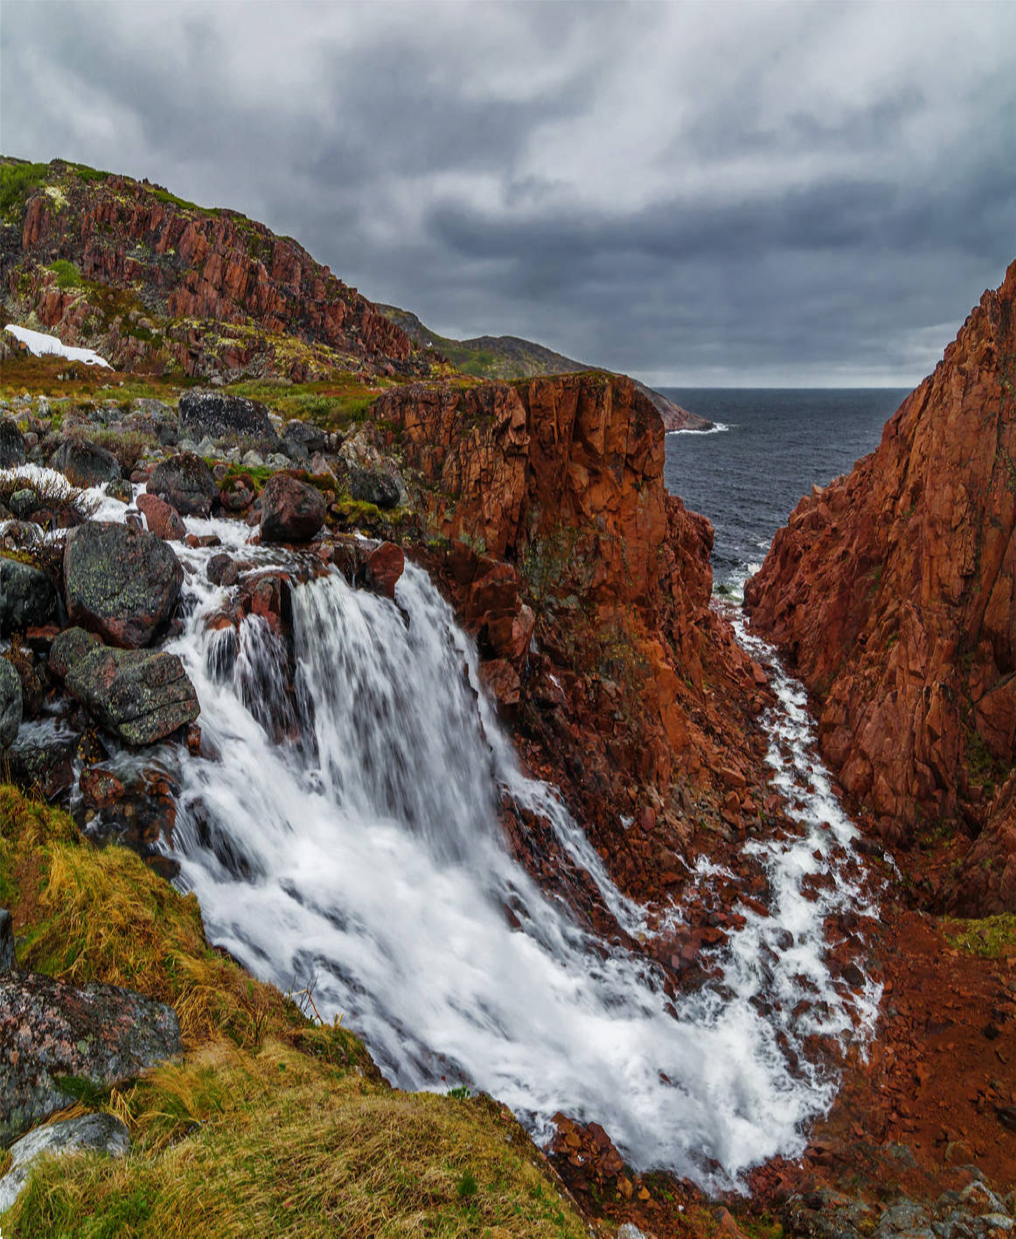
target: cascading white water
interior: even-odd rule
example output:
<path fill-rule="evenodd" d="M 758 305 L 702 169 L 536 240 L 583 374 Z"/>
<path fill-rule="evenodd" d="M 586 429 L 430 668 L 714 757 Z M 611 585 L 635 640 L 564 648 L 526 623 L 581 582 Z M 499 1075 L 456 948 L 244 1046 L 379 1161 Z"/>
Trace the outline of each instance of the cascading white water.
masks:
<path fill-rule="evenodd" d="M 799 895 L 805 873 L 838 872 L 829 837 L 848 844 L 853 829 L 836 809 L 812 755 L 809 788 L 795 774 L 810 741 L 789 681 L 776 684 L 785 707 L 773 724 L 772 761 L 803 802 L 802 837 L 757 847 L 775 893 L 772 917 L 745 910 L 746 925 L 715 953 L 724 984 L 668 1000 L 657 965 L 580 927 L 563 901 L 543 892 L 506 850 L 496 812 L 502 791 L 550 821 L 570 860 L 587 871 L 622 929 L 645 936 L 648 923 L 680 921 L 680 908 L 644 910 L 616 890 L 591 846 L 550 787 L 523 776 L 478 684 L 475 650 L 424 573 L 408 564 L 393 602 L 350 588 L 337 572 L 294 589 L 292 610 L 297 662 L 295 699 L 284 692 L 284 647 L 258 617 L 243 621 L 238 652 L 233 631 L 211 632 L 204 621 L 225 599 L 203 576 L 209 552 L 183 551 L 192 606 L 184 635 L 170 647 L 182 656 L 199 695 L 203 735 L 215 757 L 185 759 L 174 846 L 184 887 L 197 892 L 210 938 L 286 991 L 310 988 L 324 1018 L 342 1012 L 394 1084 L 439 1089 L 465 1082 L 507 1102 L 541 1138 L 555 1112 L 602 1123 L 636 1167 L 667 1167 L 712 1187 L 731 1186 L 745 1169 L 772 1155 L 800 1153 L 807 1121 L 827 1108 L 836 1092 L 834 1075 L 790 1055 L 810 1033 L 862 1040 L 873 1026 L 879 994 L 873 986 L 851 999 L 822 963 L 824 919 L 861 903 L 859 886 L 843 878 L 812 903 Z M 190 522 L 239 551 L 246 530 L 234 522 Z M 286 553 L 242 546 L 242 556 L 269 563 Z M 807 995 L 808 1014 L 794 1018 L 792 1008 Z M 758 997 L 777 998 L 760 1014 Z"/>
<path fill-rule="evenodd" d="M 181 549 L 189 608 L 184 634 L 169 646 L 181 655 L 197 690 L 209 758 L 163 751 L 182 783 L 173 844 L 183 886 L 197 892 L 210 938 L 285 990 L 310 988 L 325 1019 L 342 1012 L 395 1084 L 438 1089 L 465 1082 L 511 1105 L 539 1137 L 549 1135 L 554 1112 L 602 1124 L 636 1167 L 667 1167 L 713 1188 L 735 1186 L 741 1172 L 770 1156 L 802 1151 L 807 1123 L 831 1104 L 837 1080 L 799 1052 L 812 1034 L 864 1045 L 874 1029 L 880 992 L 871 982 L 852 995 L 824 963 L 826 918 L 841 912 L 868 914 L 855 862 L 845 861 L 854 830 L 839 807 L 816 754 L 802 690 L 773 664 L 779 706 L 768 720 L 770 764 L 801 834 L 747 845 L 768 874 L 771 916 L 741 904 L 744 926 L 711 952 L 723 982 L 671 1000 L 655 963 L 582 929 L 563 900 L 542 891 L 506 850 L 496 811 L 502 793 L 548 821 L 571 862 L 587 872 L 618 925 L 634 939 L 681 922 L 680 907 L 642 908 L 615 889 L 599 858 L 550 787 L 524 775 L 478 684 L 476 651 L 424 573 L 408 564 L 393 603 L 350 588 L 336 572 L 293 591 L 297 691 L 289 692 L 284 645 L 258 617 L 245 620 L 239 636 L 206 625 L 228 592 L 207 582 L 208 550 Z M 288 551 L 246 545 L 247 528 L 234 521 L 187 521 L 193 533 L 216 533 L 225 548 L 260 566 L 292 564 Z M 124 519 L 125 505 L 96 493 L 102 519 Z M 772 654 L 735 619 L 741 641 L 757 656 Z M 725 875 L 704 862 L 695 876 L 703 888 Z M 805 878 L 834 878 L 806 899 Z"/>

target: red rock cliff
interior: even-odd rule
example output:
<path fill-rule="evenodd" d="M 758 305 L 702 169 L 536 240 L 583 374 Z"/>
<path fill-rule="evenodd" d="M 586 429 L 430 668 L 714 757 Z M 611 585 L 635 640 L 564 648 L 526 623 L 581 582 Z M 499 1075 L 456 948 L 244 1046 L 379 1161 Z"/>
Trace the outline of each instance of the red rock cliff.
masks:
<path fill-rule="evenodd" d="M 1016 910 L 1016 818 L 1012 782 L 1016 733 L 1016 341 L 1013 316 L 1016 262 L 997 291 L 985 293 L 932 375 L 908 397 L 886 425 L 878 451 L 858 463 L 852 473 L 803 499 L 775 540 L 764 565 L 745 593 L 754 626 L 780 644 L 821 704 L 820 743 L 848 792 L 872 811 L 885 838 L 899 844 L 944 825 L 969 846 L 956 879 L 940 879 L 931 896 L 954 911 Z"/>
<path fill-rule="evenodd" d="M 428 527 L 453 541 L 443 572 L 462 615 L 497 656 L 517 632 L 495 608 L 508 604 L 513 587 L 535 626 L 536 644 L 527 654 L 530 626 L 510 668 L 499 655 L 492 665 L 499 697 L 512 701 L 522 748 L 533 767 L 557 781 L 622 884 L 644 896 L 679 880 L 676 852 L 687 854 L 696 820 L 708 821 L 734 837 L 754 805 L 747 785 L 763 782 L 753 738 L 753 719 L 763 703 L 764 677 L 736 645 L 729 628 L 710 607 L 712 528 L 665 491 L 663 424 L 649 400 L 625 377 L 590 372 L 510 383 L 402 387 L 383 394 L 369 412 L 388 449 L 399 451 L 407 474 L 417 480 Z"/>
<path fill-rule="evenodd" d="M 232 211 L 207 211 L 185 203 L 157 187 L 117 175 L 84 178 L 71 166 L 55 161 L 43 182 L 27 196 L 21 221 L 19 254 L 4 256 L 6 299 L 26 298 L 43 327 L 60 327 L 63 338 L 105 344 L 120 367 L 149 362 L 163 342 L 188 372 L 242 371 L 266 349 L 256 334 L 290 337 L 333 350 L 338 360 L 404 367 L 414 351 L 409 337 L 361 295 L 315 261 L 298 243 Z M 81 278 L 76 287 L 49 269 L 56 259 L 73 264 Z M 219 340 L 229 324 L 242 327 L 224 347 Z M 261 364 L 262 373 L 280 367 Z"/>

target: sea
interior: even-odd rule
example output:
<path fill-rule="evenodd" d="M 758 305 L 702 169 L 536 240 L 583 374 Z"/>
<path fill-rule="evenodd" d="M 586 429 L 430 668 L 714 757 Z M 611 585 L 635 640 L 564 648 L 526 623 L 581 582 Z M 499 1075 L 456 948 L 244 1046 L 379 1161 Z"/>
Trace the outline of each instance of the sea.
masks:
<path fill-rule="evenodd" d="M 877 448 L 884 424 L 908 393 L 908 389 L 782 389 L 660 388 L 662 392 L 680 406 L 713 422 L 716 429 L 706 432 L 675 431 L 666 436 L 665 480 L 669 490 L 683 499 L 687 507 L 708 517 L 716 530 L 713 555 L 714 589 L 739 600 L 745 579 L 759 569 L 775 533 L 814 484 L 823 486 L 851 469 L 856 461 Z"/>

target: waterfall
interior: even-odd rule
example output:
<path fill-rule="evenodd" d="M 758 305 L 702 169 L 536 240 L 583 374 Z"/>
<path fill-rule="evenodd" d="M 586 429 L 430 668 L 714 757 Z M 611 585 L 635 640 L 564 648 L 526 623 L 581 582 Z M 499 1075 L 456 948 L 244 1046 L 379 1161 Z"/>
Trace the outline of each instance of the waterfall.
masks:
<path fill-rule="evenodd" d="M 867 911 L 849 847 L 855 830 L 839 810 L 817 756 L 798 686 L 778 676 L 780 706 L 768 723 L 776 782 L 793 800 L 801 835 L 753 846 L 771 881 L 772 916 L 741 908 L 746 923 L 712 953 L 723 982 L 668 998 L 659 966 L 630 943 L 682 918 L 681 907 L 642 908 L 615 888 L 597 855 L 552 788 L 523 774 L 479 684 L 476 650 L 424 572 L 408 563 L 393 602 L 353 588 L 334 570 L 292 590 L 295 675 L 285 646 L 261 617 L 245 618 L 238 633 L 205 624 L 229 592 L 206 582 L 207 550 L 183 550 L 188 607 L 185 632 L 168 647 L 181 656 L 198 692 L 206 757 L 182 757 L 177 821 L 172 844 L 183 888 L 197 893 L 210 939 L 285 991 L 309 990 L 325 1020 L 342 1013 L 394 1085 L 439 1090 L 462 1084 L 487 1091 L 512 1108 L 540 1140 L 550 1136 L 554 1112 L 601 1123 L 636 1168 L 668 1168 L 713 1188 L 735 1186 L 744 1170 L 775 1154 L 794 1156 L 805 1148 L 805 1124 L 832 1104 L 836 1073 L 810 1062 L 800 1049 L 812 1034 L 863 1044 L 873 1029 L 880 991 L 871 982 L 854 995 L 832 977 L 824 961 L 824 919 L 842 910 Z M 564 853 L 587 874 L 621 931 L 608 942 L 581 924 L 562 897 L 542 890 L 508 851 L 497 812 L 505 795 L 548 821 Z M 247 530 L 236 522 L 189 520 L 193 532 L 218 534 L 226 548 L 259 566 L 290 562 L 284 549 L 243 545 Z M 808 874 L 832 874 L 813 901 L 800 894 Z M 692 877 L 703 886 L 723 876 L 706 864 Z"/>

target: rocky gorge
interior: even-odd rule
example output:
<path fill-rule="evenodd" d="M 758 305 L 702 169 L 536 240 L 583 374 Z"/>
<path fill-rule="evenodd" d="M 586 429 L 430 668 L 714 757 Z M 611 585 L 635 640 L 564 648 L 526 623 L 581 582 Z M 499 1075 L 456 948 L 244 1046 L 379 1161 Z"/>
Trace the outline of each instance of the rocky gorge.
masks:
<path fill-rule="evenodd" d="M 237 220 L 193 220 L 186 244 L 174 204 L 156 221 L 145 190 L 103 182 L 118 204 L 64 216 L 52 194 L 25 203 L 20 255 L 6 262 L 7 287 L 34 304 L 37 321 L 83 343 L 112 342 L 76 315 L 95 292 L 47 310 L 60 270 L 22 280 L 24 256 L 89 253 L 87 278 L 104 289 L 164 287 L 166 312 L 205 315 L 206 325 L 165 346 L 185 374 L 145 374 L 152 352 L 124 342 L 115 376 L 87 374 L 59 359 L 5 358 L 0 429 L 2 523 L 0 703 L 9 775 L 0 836 L 0 901 L 14 913 L 5 964 L 21 994 L 0 1044 L 22 1090 L 50 1099 L 7 1134 L 71 1104 L 118 1118 L 135 1147 L 127 1161 L 42 1170 L 13 1217 L 30 1225 L 86 1174 L 102 1211 L 140 1182 L 159 1217 L 159 1178 L 181 1156 L 215 1167 L 249 1104 L 274 1115 L 284 1100 L 348 1107 L 322 1138 L 345 1165 L 361 1151 L 388 1172 L 420 1155 L 396 1140 L 387 1160 L 358 1122 L 402 1122 L 441 1149 L 416 1165 L 435 1187 L 411 1205 L 467 1234 L 502 1225 L 509 1234 L 707 1234 L 1009 1234 L 1011 1230 L 1013 970 L 1001 959 L 968 951 L 982 928 L 956 926 L 958 948 L 922 913 L 1011 913 L 1006 826 L 1013 755 L 1004 706 L 1011 667 L 1012 510 L 1009 496 L 1013 271 L 972 317 L 941 366 L 887 427 L 883 457 L 801 506 L 748 595 L 753 625 L 776 640 L 822 705 L 819 745 L 873 822 L 849 847 L 819 821 L 801 901 L 823 909 L 820 985 L 783 1020 L 775 991 L 754 993 L 751 1008 L 781 1031 L 774 1050 L 792 1080 L 840 1078 L 843 1087 L 797 1159 L 769 1159 L 746 1179 L 751 1196 L 726 1196 L 626 1159 L 607 1114 L 557 1114 L 547 1161 L 494 1101 L 385 1091 L 363 1046 L 329 1019 L 310 1021 L 324 989 L 289 996 L 244 975 L 225 951 L 208 950 L 194 896 L 175 892 L 189 831 L 236 885 L 257 871 L 258 855 L 195 810 L 184 788 L 188 770 L 226 771 L 209 697 L 182 638 L 199 630 L 210 671 L 243 688 L 268 752 L 325 744 L 306 705 L 307 590 L 340 577 L 362 615 L 378 613 L 412 634 L 431 581 L 476 651 L 466 701 L 485 693 L 526 777 L 552 785 L 582 837 L 567 834 L 553 804 L 502 780 L 496 817 L 512 858 L 610 953 L 635 953 L 671 1005 L 731 1000 L 724 951 L 781 914 L 773 856 L 808 835 L 774 778 L 770 718 L 789 689 L 773 651 L 744 637 L 712 599 L 711 528 L 663 485 L 664 429 L 654 405 L 629 379 L 596 371 L 489 383 L 421 365 L 395 338 L 371 332 L 368 303 L 336 324 L 285 264 L 237 257 Z M 166 1035 L 157 1052 L 111 1065 L 59 1022 L 78 1019 L 98 985 L 111 1005 L 132 1003 Z M 271 340 L 271 372 L 285 340 L 339 372 L 321 379 L 306 359 L 254 393 L 234 373 L 250 359 L 211 344 L 220 321 Z M 907 798 L 965 833 L 960 867 L 933 858 L 918 897 L 902 892 L 885 847 L 905 866 L 922 820 Z M 866 993 L 883 994 L 876 1038 L 808 1035 L 835 1008 L 859 1023 Z M 355 1174 L 322 1215 L 352 1233 L 387 1233 L 378 1213 L 352 1216 Z M 890 749 L 921 700 L 928 725 L 911 733 L 935 758 Z M 771 987 L 798 945 L 781 929 L 765 947 Z M 978 754 L 986 749 L 994 791 L 943 762 Z M 72 934 L 73 917 L 108 911 L 114 930 L 98 939 Z M 223 1204 L 209 1188 L 192 1233 L 220 1233 Z M 122 228 L 143 229 L 152 253 L 128 271 Z M 194 1095 L 210 1063 L 228 1076 L 228 1098 Z M 302 1233 L 279 1193 L 271 1207 L 269 1233 Z M 23 1038 L 43 1032 L 73 1051 L 59 1062 Z M 680 910 L 641 927 L 625 916 L 630 906 Z M 504 905 L 512 938 L 535 905 Z M 884 546 L 887 504 L 909 523 Z M 856 907 L 823 902 L 856 885 Z M 302 1147 L 300 1122 L 287 1110 L 289 1143 Z M 960 672 L 968 704 L 949 716 Z M 310 1166 L 306 1190 L 332 1200 Z M 945 466 L 960 454 L 962 486 Z M 254 655 L 271 652 L 270 677 Z"/>

